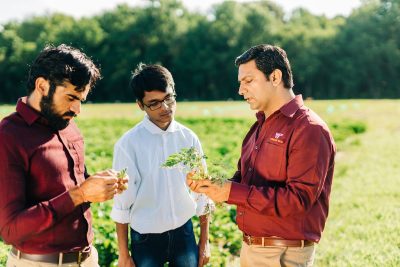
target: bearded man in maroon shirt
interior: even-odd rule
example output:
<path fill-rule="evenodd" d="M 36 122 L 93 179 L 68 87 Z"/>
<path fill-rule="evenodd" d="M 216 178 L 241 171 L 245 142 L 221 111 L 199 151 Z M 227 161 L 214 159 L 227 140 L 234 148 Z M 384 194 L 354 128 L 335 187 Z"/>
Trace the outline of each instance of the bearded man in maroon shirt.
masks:
<path fill-rule="evenodd" d="M 313 266 L 315 252 L 315 243 L 319 242 L 328 214 L 330 194 L 334 169 L 335 145 L 331 134 L 326 124 L 318 115 L 304 105 L 302 96 L 293 94 L 293 79 L 290 65 L 285 51 L 277 46 L 259 45 L 249 49 L 237 58 L 235 63 L 238 67 L 239 94 L 243 96 L 252 110 L 258 111 L 256 115 L 257 119 L 244 139 L 238 169 L 231 180 L 222 185 L 214 184 L 208 180 L 196 181 L 190 179 L 192 174 L 188 174 L 187 182 L 193 191 L 206 194 L 216 202 L 225 202 L 238 206 L 236 219 L 239 229 L 244 233 L 240 258 L 241 266 L 245 267 L 258 266 Z"/>
<path fill-rule="evenodd" d="M 99 70 L 85 54 L 74 48 L 64 45 L 56 47 L 48 46 L 41 52 L 30 67 L 27 84 L 28 96 L 17 100 L 16 112 L 1 120 L 0 127 L 0 234 L 5 243 L 12 245 L 8 258 L 7 267 L 43 266 L 98 266 L 98 256 L 96 250 L 92 245 L 93 237 L 90 203 L 109 200 L 122 189 L 122 184 L 118 182 L 117 173 L 112 170 L 106 170 L 91 175 L 87 174 L 84 162 L 84 145 L 83 138 L 73 120 L 81 111 L 81 102 L 85 101 L 88 94 L 95 83 L 100 77 Z"/>

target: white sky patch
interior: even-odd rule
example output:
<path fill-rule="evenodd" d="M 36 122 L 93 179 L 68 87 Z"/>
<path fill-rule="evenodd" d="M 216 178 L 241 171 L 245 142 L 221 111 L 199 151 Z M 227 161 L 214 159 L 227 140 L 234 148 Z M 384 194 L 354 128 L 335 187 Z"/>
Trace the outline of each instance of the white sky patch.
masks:
<path fill-rule="evenodd" d="M 35 15 L 42 15 L 47 13 L 58 12 L 73 16 L 77 18 L 84 17 L 88 17 L 114 8 L 119 4 L 126 3 L 130 5 L 143 5 L 149 2 L 144 0 L 71 0 L 66 1 L 56 0 L 0 0 L 0 23 L 3 24 L 11 20 L 16 20 L 20 21 L 28 17 Z M 337 15 L 349 15 L 353 9 L 361 6 L 361 0 L 275 0 L 274 2 L 282 6 L 286 13 L 291 12 L 294 8 L 302 7 L 317 15 L 325 15 L 331 18 Z M 193 11 L 200 11 L 205 12 L 214 4 L 224 2 L 220 0 L 183 0 L 184 5 Z M 240 0 L 240 2 L 248 2 L 252 0 Z"/>

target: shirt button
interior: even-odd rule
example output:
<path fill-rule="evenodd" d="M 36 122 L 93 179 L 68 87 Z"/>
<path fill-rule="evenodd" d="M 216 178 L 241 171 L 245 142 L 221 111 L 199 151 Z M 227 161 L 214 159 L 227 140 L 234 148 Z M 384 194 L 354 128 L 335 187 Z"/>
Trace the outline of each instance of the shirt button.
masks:
<path fill-rule="evenodd" d="M 255 150 L 258 150 L 259 147 L 257 146 L 255 146 Z"/>
<path fill-rule="evenodd" d="M 248 171 L 250 171 L 251 173 L 252 169 L 251 166 L 250 168 L 249 166 Z"/>

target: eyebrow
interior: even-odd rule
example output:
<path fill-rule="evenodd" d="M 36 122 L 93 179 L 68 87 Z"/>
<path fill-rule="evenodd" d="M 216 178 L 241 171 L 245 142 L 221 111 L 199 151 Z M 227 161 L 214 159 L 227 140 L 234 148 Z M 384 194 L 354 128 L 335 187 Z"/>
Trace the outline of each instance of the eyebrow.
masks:
<path fill-rule="evenodd" d="M 160 102 L 173 95 L 173 93 L 169 93 L 162 99 L 152 99 L 147 102 L 149 103 Z"/>

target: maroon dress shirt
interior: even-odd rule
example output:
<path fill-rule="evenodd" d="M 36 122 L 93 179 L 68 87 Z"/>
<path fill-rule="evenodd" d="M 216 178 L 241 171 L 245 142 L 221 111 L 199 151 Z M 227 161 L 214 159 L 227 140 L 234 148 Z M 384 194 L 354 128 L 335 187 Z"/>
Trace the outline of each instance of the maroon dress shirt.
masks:
<path fill-rule="evenodd" d="M 265 119 L 264 113 L 257 113 L 257 121 L 251 128 L 243 142 L 241 156 L 238 165 L 238 169 L 231 181 L 233 181 L 228 203 L 237 205 L 237 223 L 239 228 L 248 235 L 264 237 L 275 236 L 285 239 L 319 241 L 328 215 L 330 194 L 334 168 L 335 144 L 327 125 L 312 111 L 303 105 L 303 98 L 299 95 Z"/>
<path fill-rule="evenodd" d="M 83 138 L 74 122 L 70 123 L 68 127 L 60 131 L 56 131 L 47 126 L 45 119 L 37 112 L 25 104 L 26 97 L 17 102 L 16 112 L 3 119 L 0 124 L 0 235 L 7 244 L 11 244 L 25 253 L 40 254 L 77 251 L 91 244 L 93 237 L 90 207 L 88 203 L 75 207 L 69 194 L 68 190 L 83 182 L 86 176 L 84 164 L 84 147 Z"/>

